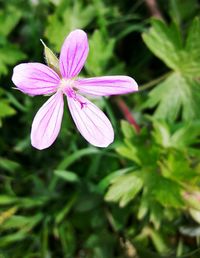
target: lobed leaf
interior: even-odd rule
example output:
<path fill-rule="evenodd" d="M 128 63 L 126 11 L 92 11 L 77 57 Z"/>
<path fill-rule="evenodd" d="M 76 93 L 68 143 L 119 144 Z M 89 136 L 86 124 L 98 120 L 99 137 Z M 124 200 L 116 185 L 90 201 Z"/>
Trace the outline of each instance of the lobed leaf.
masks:
<path fill-rule="evenodd" d="M 200 90 L 199 92 L 200 84 L 198 81 L 195 81 L 188 77 L 185 77 L 178 73 L 174 73 L 165 80 L 165 81 L 161 83 L 149 93 L 149 98 L 145 104 L 145 107 L 153 107 L 157 106 L 155 113 L 155 117 L 159 119 L 166 119 L 172 122 L 176 119 L 179 114 L 185 121 L 189 121 L 192 119 L 196 119 L 200 118 L 199 108 L 200 98 Z"/>
<path fill-rule="evenodd" d="M 119 176 L 113 180 L 111 185 L 108 190 L 108 191 L 105 196 L 105 200 L 108 201 L 119 202 L 120 207 L 123 207 L 127 205 L 130 201 L 134 199 L 137 194 L 141 189 L 143 185 L 143 182 L 140 171 L 136 171 L 131 173 L 120 176 Z"/>

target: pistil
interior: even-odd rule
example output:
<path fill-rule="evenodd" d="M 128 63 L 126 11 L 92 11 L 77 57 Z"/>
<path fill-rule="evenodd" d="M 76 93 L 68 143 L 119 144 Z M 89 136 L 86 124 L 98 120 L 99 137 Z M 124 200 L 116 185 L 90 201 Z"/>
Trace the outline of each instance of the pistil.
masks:
<path fill-rule="evenodd" d="M 69 97 L 74 99 L 74 100 L 79 102 L 81 107 L 81 109 L 83 109 L 87 103 L 86 102 L 82 102 L 79 98 L 76 93 L 75 86 L 75 81 L 71 79 L 61 79 L 58 89 L 59 90 L 60 90 Z"/>

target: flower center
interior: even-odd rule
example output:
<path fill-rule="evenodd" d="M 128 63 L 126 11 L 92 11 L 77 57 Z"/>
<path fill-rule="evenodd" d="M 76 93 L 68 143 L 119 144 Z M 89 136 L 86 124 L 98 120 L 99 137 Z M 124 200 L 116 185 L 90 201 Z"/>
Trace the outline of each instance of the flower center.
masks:
<path fill-rule="evenodd" d="M 70 79 L 61 79 L 58 89 L 60 89 L 62 91 L 70 97 L 72 97 L 71 94 L 73 94 L 73 91 L 75 95 L 75 93 L 73 88 L 74 86 L 74 80 Z"/>
<path fill-rule="evenodd" d="M 86 102 L 81 101 L 79 97 L 79 96 L 76 95 L 75 82 L 73 79 L 61 79 L 58 89 L 59 90 L 60 90 L 69 97 L 74 99 L 74 100 L 79 102 L 82 110 L 82 107 L 83 109 L 85 105 L 86 107 Z"/>

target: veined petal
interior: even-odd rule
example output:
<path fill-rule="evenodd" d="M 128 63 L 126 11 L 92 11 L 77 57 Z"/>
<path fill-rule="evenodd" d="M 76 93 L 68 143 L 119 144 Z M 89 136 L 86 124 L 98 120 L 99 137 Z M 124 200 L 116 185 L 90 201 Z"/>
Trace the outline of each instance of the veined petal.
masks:
<path fill-rule="evenodd" d="M 128 76 L 104 76 L 102 77 L 98 77 L 82 79 L 78 79 L 75 86 L 80 92 L 81 93 L 100 96 L 119 95 L 133 92 L 138 90 L 138 86 L 135 80 L 132 78 Z"/>
<path fill-rule="evenodd" d="M 16 85 L 19 90 L 27 94 L 32 95 L 43 95 L 53 93 L 55 92 L 59 83 L 60 79 L 56 72 L 55 73 L 52 69 L 45 65 L 40 63 L 23 63 L 16 66 L 15 67 L 13 71 L 12 82 Z"/>
<path fill-rule="evenodd" d="M 63 94 L 60 92 L 58 92 L 52 96 L 48 100 L 39 110 L 36 115 L 33 121 L 32 125 L 31 136 L 31 140 L 32 146 L 40 150 L 47 148 L 55 141 L 60 130 L 62 120 L 63 112 L 64 101 L 63 100 Z"/>
<path fill-rule="evenodd" d="M 97 106 L 92 103 L 87 99 L 77 94 L 76 96 L 77 98 L 76 100 L 72 98 L 68 97 L 67 98 L 69 108 L 73 119 L 78 129 L 83 137 L 91 144 L 98 147 L 106 147 L 113 142 L 114 138 L 114 132 L 111 124 L 109 120 L 106 116 Z"/>
<path fill-rule="evenodd" d="M 60 63 L 60 71 L 63 77 L 68 78 L 72 78 L 76 76 L 81 70 L 84 65 L 85 62 L 88 54 L 89 48 L 88 44 L 87 35 L 83 30 L 78 29 L 71 32 L 65 40 L 62 47 L 59 61 Z"/>

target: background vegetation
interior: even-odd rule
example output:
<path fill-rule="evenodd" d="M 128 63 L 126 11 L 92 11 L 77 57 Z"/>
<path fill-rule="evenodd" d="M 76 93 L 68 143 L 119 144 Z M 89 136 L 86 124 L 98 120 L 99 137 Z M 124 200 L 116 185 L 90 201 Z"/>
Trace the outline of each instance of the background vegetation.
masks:
<path fill-rule="evenodd" d="M 0 258 L 105 258 L 162 257 L 180 257 L 185 254 L 192 258 L 199 257 L 198 248 L 200 241 L 200 63 L 200 30 L 199 5 L 197 0 L 170 0 L 148 1 L 136 0 L 132 1 L 96 0 L 0 0 L 0 7 L 0 211 Z M 30 128 L 34 115 L 45 100 L 44 96 L 32 98 L 14 89 L 11 79 L 13 66 L 21 62 L 44 62 L 42 40 L 58 54 L 64 38 L 74 28 L 82 28 L 89 34 L 90 54 L 83 73 L 84 76 L 91 76 L 121 74 L 132 76 L 140 84 L 140 92 L 126 96 L 98 99 L 94 101 L 109 115 L 115 130 L 115 141 L 109 148 L 99 149 L 89 146 L 76 130 L 66 107 L 61 132 L 55 144 L 47 150 L 39 151 L 30 146 Z"/>

